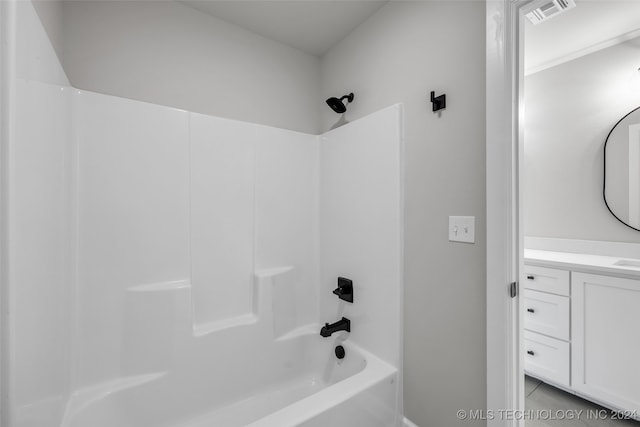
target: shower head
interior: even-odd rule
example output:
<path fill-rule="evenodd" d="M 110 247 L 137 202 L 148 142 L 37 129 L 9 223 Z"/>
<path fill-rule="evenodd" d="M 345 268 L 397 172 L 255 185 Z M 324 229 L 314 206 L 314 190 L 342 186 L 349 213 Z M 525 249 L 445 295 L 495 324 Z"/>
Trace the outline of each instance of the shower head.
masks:
<path fill-rule="evenodd" d="M 351 103 L 354 99 L 354 95 L 355 94 L 351 93 L 340 98 L 332 97 L 326 100 L 326 103 L 330 106 L 332 110 L 339 114 L 346 112 L 346 106 L 342 100 L 345 99 L 347 100 L 347 103 Z"/>

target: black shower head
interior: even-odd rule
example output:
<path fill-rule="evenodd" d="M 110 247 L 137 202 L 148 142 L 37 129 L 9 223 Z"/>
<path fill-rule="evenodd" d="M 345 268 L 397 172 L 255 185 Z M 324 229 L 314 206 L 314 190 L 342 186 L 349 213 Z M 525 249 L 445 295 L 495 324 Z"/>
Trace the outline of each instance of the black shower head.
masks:
<path fill-rule="evenodd" d="M 342 102 L 343 98 L 347 100 L 347 103 L 351 103 L 354 99 L 354 95 L 355 94 L 351 93 L 340 98 L 332 97 L 326 100 L 326 103 L 337 113 L 341 114 L 346 112 L 346 105 Z"/>

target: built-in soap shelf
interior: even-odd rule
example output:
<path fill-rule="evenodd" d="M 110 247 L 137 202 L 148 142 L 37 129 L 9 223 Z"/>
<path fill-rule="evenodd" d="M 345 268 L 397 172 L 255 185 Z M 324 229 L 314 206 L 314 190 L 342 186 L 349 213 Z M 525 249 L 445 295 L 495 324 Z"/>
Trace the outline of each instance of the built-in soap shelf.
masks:
<path fill-rule="evenodd" d="M 151 292 L 172 291 L 190 289 L 191 287 L 189 280 L 185 279 L 169 281 L 148 284 L 138 285 L 130 287 L 127 290 L 130 292 Z"/>
<path fill-rule="evenodd" d="M 262 325 L 266 328 L 270 328 L 274 338 L 282 338 L 300 327 L 296 321 L 295 304 L 290 304 L 290 296 L 295 291 L 294 273 L 295 269 L 292 265 L 257 270 L 254 274 L 252 294 L 253 299 L 251 312 L 206 323 L 196 323 L 193 316 L 192 285 L 188 279 L 183 279 L 132 286 L 127 289 L 128 295 L 127 301 L 129 309 L 126 315 L 138 325 L 137 332 L 144 336 L 148 336 L 152 329 L 161 329 L 166 332 L 190 328 L 193 337 L 199 338 L 234 328 L 256 325 Z M 309 325 L 301 326 L 307 330 Z M 274 294 L 280 301 L 274 300 Z"/>

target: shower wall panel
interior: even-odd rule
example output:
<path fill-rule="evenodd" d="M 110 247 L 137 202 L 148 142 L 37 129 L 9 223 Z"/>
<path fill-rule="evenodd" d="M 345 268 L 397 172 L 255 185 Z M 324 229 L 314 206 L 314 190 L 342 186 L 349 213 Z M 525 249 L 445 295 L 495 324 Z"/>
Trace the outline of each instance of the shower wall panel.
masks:
<path fill-rule="evenodd" d="M 344 316 L 351 320 L 350 339 L 402 371 L 403 324 L 403 171 L 403 124 L 402 105 L 397 104 L 321 135 L 320 228 L 320 302 L 323 321 L 333 322 Z M 380 397 L 376 404 L 377 409 L 395 418 L 395 425 L 402 425 L 403 404 L 402 399 L 403 381 L 401 373 L 395 384 L 395 394 L 386 398 Z M 353 304 L 339 300 L 330 292 L 337 286 L 336 280 L 339 275 L 353 280 L 354 296 Z"/>
<path fill-rule="evenodd" d="M 220 323 L 235 319 L 236 323 L 251 322 L 254 314 L 253 285 L 254 273 L 264 269 L 289 266 L 293 267 L 291 289 L 275 289 L 275 294 L 283 293 L 283 298 L 276 298 L 275 303 L 286 297 L 288 304 L 279 311 L 279 317 L 287 317 L 292 328 L 316 312 L 312 298 L 316 274 L 315 247 L 317 223 L 316 205 L 318 162 L 317 138 L 311 135 L 253 124 L 190 113 L 191 199 L 191 238 L 192 280 L 196 328 L 202 332 L 218 329 Z M 301 305 L 290 304 L 293 298 Z"/>
<path fill-rule="evenodd" d="M 9 267 L 11 288 L 10 313 L 11 384 L 15 386 L 13 395 L 14 419 L 24 425 L 48 425 L 60 420 L 70 388 L 69 384 L 72 294 L 71 283 L 72 270 L 71 247 L 71 194 L 70 99 L 70 90 L 49 84 L 19 80 L 16 86 L 16 118 L 14 140 L 10 153 L 11 174 L 10 179 L 9 220 L 10 226 Z"/>
<path fill-rule="evenodd" d="M 247 314 L 253 310 L 251 297 L 254 262 L 253 246 L 254 234 L 253 214 L 254 203 L 255 146 L 257 134 L 255 125 L 198 114 L 190 114 L 191 202 L 191 273 L 195 322 L 200 326 Z"/>
<path fill-rule="evenodd" d="M 317 281 L 317 196 L 318 144 L 315 136 L 219 118 L 93 93 L 74 90 L 73 118 L 77 151 L 77 326 L 74 388 L 100 384 L 125 375 L 145 373 L 152 367 L 165 368 L 171 365 L 171 355 L 149 353 L 148 348 L 171 348 L 173 337 L 155 329 L 147 318 L 157 312 L 156 304 L 176 306 L 167 327 L 191 323 L 194 336 L 202 336 L 229 326 L 256 322 L 254 276 L 264 269 L 290 267 L 286 280 L 275 281 L 272 290 L 272 326 L 279 335 L 316 320 L 315 288 Z M 137 341 L 150 343 L 146 346 L 133 345 Z M 136 312 L 143 309 L 149 316 Z"/>
<path fill-rule="evenodd" d="M 188 112 L 94 93 L 76 91 L 74 102 L 75 139 L 78 152 L 77 197 L 78 210 L 77 273 L 77 368 L 74 386 L 81 387 L 105 381 L 121 375 L 123 334 L 128 326 L 125 322 L 125 290 L 137 286 L 189 278 L 189 208 Z"/>
<path fill-rule="evenodd" d="M 2 100 L 10 107 L 3 111 L 8 119 L 6 131 L 11 132 L 11 140 L 1 149 L 6 158 L 6 192 L 2 191 L 7 206 L 6 227 L 3 231 L 7 253 L 3 263 L 9 281 L 3 284 L 3 308 L 10 308 L 2 314 L 3 337 L 2 348 L 3 368 L 1 386 L 0 425 L 8 425 L 50 427 L 59 425 L 70 390 L 72 300 L 70 283 L 72 274 L 70 221 L 71 199 L 71 126 L 70 121 L 71 91 L 64 87 L 69 82 L 31 2 L 3 3 L 3 49 L 15 48 L 17 61 L 3 63 L 3 71 L 15 72 L 15 79 L 8 81 L 3 96 L 13 93 Z M 8 25 L 11 21 L 14 33 Z"/>
<path fill-rule="evenodd" d="M 396 367 L 401 364 L 402 303 L 402 244 L 403 234 L 402 203 L 402 160 L 403 146 L 401 105 L 394 105 L 327 133 L 321 137 L 321 237 L 321 285 L 323 314 L 329 322 L 343 315 L 351 319 L 351 339 Z M 354 304 L 338 301 L 331 293 L 339 275 L 354 280 Z"/>
<path fill-rule="evenodd" d="M 318 236 L 319 142 L 316 136 L 259 125 L 258 131 L 261 136 L 256 145 L 256 195 L 255 236 L 256 271 L 277 267 L 293 267 L 284 280 L 276 280 L 272 292 L 275 335 L 286 333 L 299 326 L 317 322 L 318 317 L 317 288 L 319 272 L 318 261 Z"/>

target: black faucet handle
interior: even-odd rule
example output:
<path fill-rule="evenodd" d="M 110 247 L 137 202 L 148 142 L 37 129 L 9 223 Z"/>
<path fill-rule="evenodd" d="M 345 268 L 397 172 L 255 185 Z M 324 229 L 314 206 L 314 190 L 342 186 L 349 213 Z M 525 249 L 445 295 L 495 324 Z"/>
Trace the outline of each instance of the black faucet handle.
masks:
<path fill-rule="evenodd" d="M 353 281 L 349 279 L 342 277 L 338 277 L 338 287 L 332 292 L 342 300 L 353 303 Z"/>

